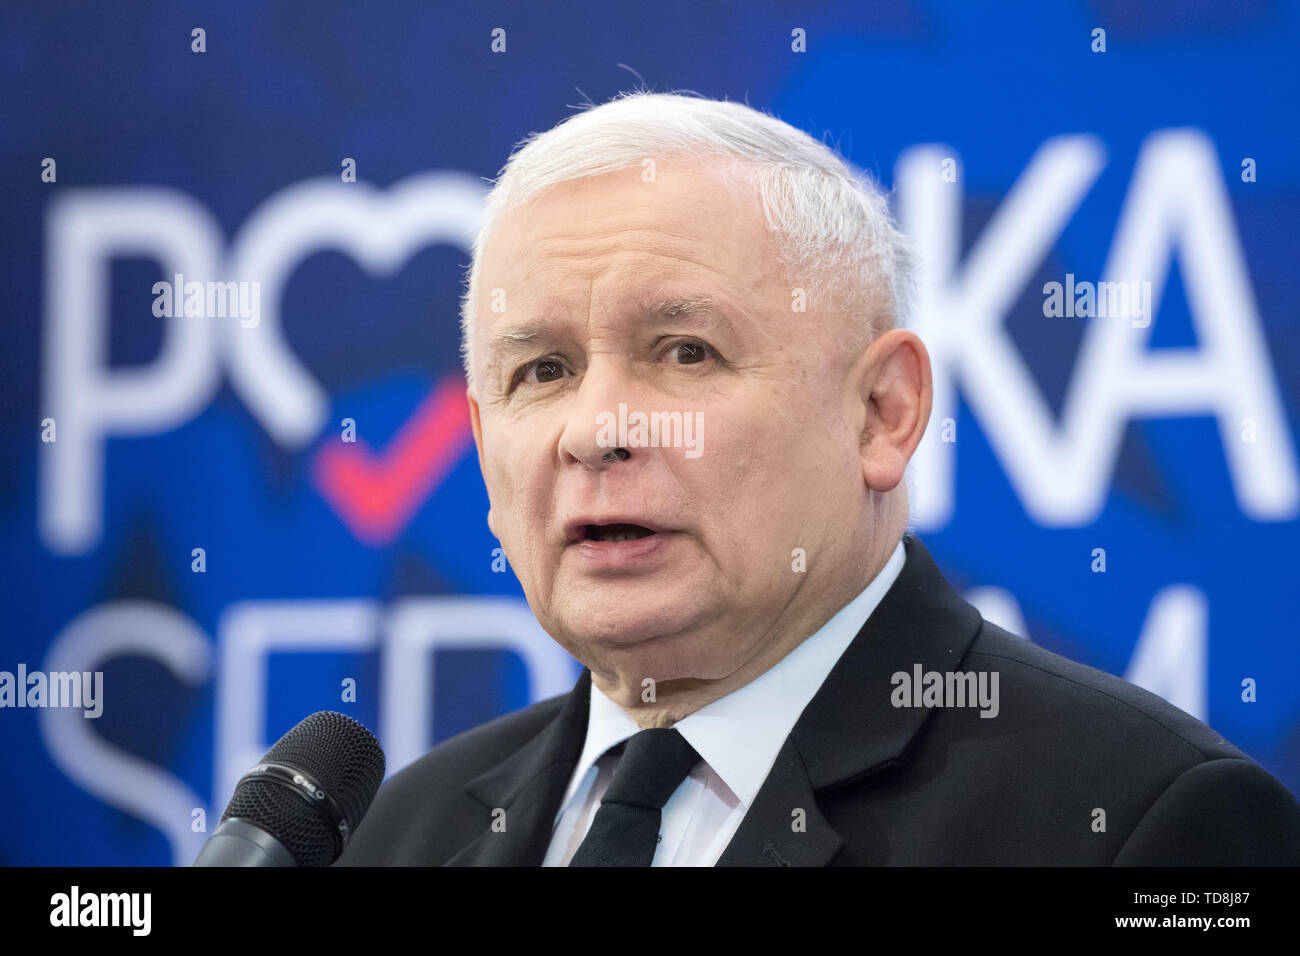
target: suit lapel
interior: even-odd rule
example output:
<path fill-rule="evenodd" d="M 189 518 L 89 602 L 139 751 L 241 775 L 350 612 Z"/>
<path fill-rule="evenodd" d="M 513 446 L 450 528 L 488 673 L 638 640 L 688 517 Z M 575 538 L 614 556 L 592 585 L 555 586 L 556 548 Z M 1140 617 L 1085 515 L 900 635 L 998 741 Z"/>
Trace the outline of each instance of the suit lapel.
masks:
<path fill-rule="evenodd" d="M 554 819 L 585 740 L 588 719 L 590 672 L 585 667 L 558 716 L 539 734 L 504 761 L 466 784 L 466 793 L 486 808 L 484 832 L 446 862 L 446 866 L 538 866 L 543 862 L 552 836 Z M 498 808 L 505 810 L 503 832 L 492 829 L 492 812 Z"/>
<path fill-rule="evenodd" d="M 906 563 L 895 581 L 800 716 L 754 802 L 717 865 L 827 865 L 844 842 L 817 810 L 814 793 L 886 770 L 901 758 L 930 715 L 928 708 L 895 708 L 891 703 L 892 675 L 900 670 L 910 675 L 917 663 L 924 671 L 957 669 L 983 623 L 978 612 L 951 589 L 919 539 L 905 537 Z M 802 819 L 803 831 L 793 825 Z"/>
<path fill-rule="evenodd" d="M 841 848 L 844 841 L 819 812 L 808 773 L 792 736 L 787 738 L 753 804 L 747 811 L 737 832 L 717 862 L 716 866 L 826 866 Z"/>

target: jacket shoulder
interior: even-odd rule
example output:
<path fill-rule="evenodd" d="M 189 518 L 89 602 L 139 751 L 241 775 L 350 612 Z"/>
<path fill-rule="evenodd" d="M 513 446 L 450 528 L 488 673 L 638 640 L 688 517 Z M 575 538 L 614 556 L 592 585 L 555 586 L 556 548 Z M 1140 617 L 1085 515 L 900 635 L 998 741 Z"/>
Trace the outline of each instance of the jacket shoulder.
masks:
<path fill-rule="evenodd" d="M 1114 808 L 1110 815 L 1111 839 L 1104 841 L 1111 864 L 1133 866 L 1297 865 L 1300 861 L 1300 806 L 1284 786 L 1211 727 L 1163 699 L 1123 679 L 1057 655 L 987 623 L 968 657 L 976 667 L 998 667 L 1012 688 L 1009 695 L 1023 711 L 1016 723 L 1047 735 L 1056 747 L 1071 754 L 1072 771 L 1083 792 L 1099 795 L 1094 805 Z M 1104 783 L 1108 778 L 1124 780 L 1123 790 L 1109 790 Z"/>
<path fill-rule="evenodd" d="M 844 788 L 826 807 L 863 848 L 845 860 L 934 865 L 1144 865 L 1272 863 L 1300 860 L 1300 808 L 1286 789 L 1236 747 L 1199 719 L 1132 683 L 1053 653 L 984 620 L 959 669 L 982 680 L 979 706 L 938 707 L 892 774 L 873 777 L 857 788 Z M 870 850 L 878 836 L 868 822 L 890 834 L 883 849 Z"/>
<path fill-rule="evenodd" d="M 1129 741 L 1141 740 L 1181 755 L 1188 765 L 1208 759 L 1226 758 L 1247 759 L 1245 754 L 1206 724 L 1160 697 L 1124 679 L 1057 654 L 1018 637 L 986 620 L 964 663 L 969 668 L 976 665 L 1001 672 L 1004 694 L 1008 683 L 1021 692 L 1018 703 L 1031 709 L 1030 718 L 1051 716 L 1052 724 L 1063 737 L 1082 732 L 1093 734 L 1104 728 L 1123 731 Z"/>

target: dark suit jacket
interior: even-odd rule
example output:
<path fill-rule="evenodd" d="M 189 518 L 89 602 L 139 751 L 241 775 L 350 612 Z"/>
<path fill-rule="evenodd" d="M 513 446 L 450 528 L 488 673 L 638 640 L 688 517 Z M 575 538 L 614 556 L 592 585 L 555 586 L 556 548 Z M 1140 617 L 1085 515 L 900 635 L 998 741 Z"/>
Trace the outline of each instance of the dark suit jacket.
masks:
<path fill-rule="evenodd" d="M 1046 651 L 986 621 L 951 589 L 921 542 L 908 536 L 904 569 L 801 715 L 718 865 L 1201 865 L 1300 864 L 1300 806 L 1282 785 L 1210 728 L 1163 700 L 1125 681 Z M 590 674 L 585 669 L 571 693 L 532 705 L 443 742 L 386 782 L 337 865 L 539 865 L 546 853 L 556 812 L 585 740 Z M 999 672 L 1000 713 L 982 719 L 977 708 L 895 708 L 891 674 L 923 669 Z M 505 832 L 492 828 L 496 808 L 504 809 Z M 804 830 L 793 825 L 803 809 Z"/>

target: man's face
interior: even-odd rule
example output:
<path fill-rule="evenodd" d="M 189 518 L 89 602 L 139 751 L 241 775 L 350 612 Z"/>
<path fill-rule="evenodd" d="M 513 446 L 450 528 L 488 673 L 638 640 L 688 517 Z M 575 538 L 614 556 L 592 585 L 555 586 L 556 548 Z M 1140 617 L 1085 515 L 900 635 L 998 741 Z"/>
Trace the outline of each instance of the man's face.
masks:
<path fill-rule="evenodd" d="M 796 604 L 819 600 L 816 565 L 842 552 L 866 495 L 845 389 L 848 318 L 817 309 L 819 290 L 784 276 L 755 195 L 721 180 L 717 165 L 659 160 L 655 182 L 644 182 L 638 168 L 564 184 L 499 219 L 482 254 L 475 331 L 476 384 L 470 394 L 476 441 L 491 505 L 489 520 L 539 622 L 562 646 L 607 681 L 720 679 L 734 673 L 772 641 Z M 629 441 L 625 460 L 609 454 L 621 404 L 626 415 L 678 412 L 701 426 L 695 447 L 649 447 Z M 611 533 L 588 525 L 638 525 L 654 534 L 624 541 L 596 540 Z M 795 312 L 799 285 L 812 305 Z M 808 572 L 798 571 L 800 548 Z"/>

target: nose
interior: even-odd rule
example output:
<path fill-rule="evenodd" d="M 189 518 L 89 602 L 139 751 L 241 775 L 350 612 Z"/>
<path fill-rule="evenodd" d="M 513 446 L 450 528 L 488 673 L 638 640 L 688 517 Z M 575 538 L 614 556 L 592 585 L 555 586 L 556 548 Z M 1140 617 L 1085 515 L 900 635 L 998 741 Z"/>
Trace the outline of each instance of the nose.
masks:
<path fill-rule="evenodd" d="M 632 457 L 631 450 L 618 446 L 619 405 L 632 407 L 631 388 L 624 361 L 616 356 L 598 355 L 591 360 L 576 391 L 559 444 L 559 453 L 564 465 L 579 463 L 595 471 L 603 471 Z"/>

